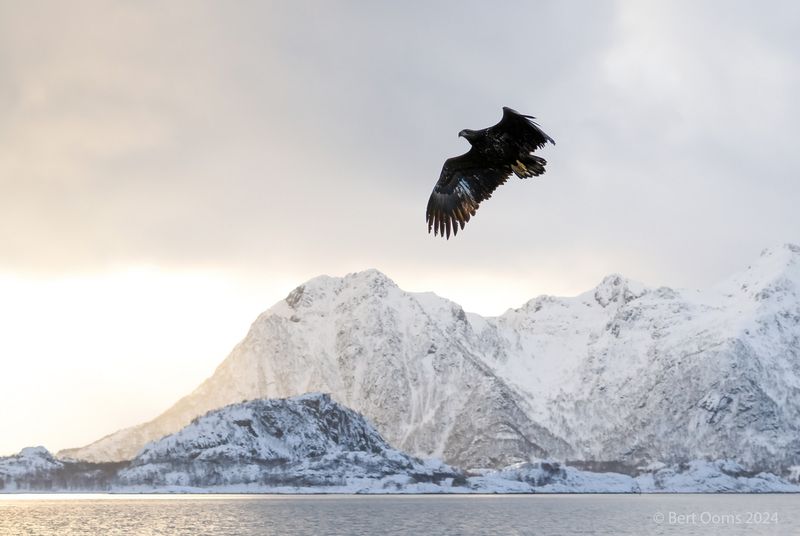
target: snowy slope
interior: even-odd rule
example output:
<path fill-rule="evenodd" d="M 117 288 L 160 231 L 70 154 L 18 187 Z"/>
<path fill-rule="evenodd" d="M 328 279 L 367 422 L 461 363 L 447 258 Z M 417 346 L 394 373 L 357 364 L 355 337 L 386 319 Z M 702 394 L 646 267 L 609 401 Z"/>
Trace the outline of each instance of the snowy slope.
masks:
<path fill-rule="evenodd" d="M 111 435 L 91 445 L 59 454 L 89 460 L 130 459 L 148 441 L 176 431 L 207 410 L 247 399 L 290 396 L 320 390 L 367 416 L 390 443 L 417 456 L 438 457 L 461 467 L 499 467 L 533 458 L 617 460 L 636 465 L 659 461 L 671 464 L 698 459 L 736 459 L 748 469 L 782 471 L 800 461 L 800 246 L 788 245 L 766 251 L 745 271 L 706 291 L 646 287 L 617 275 L 607 277 L 594 289 L 572 298 L 543 296 L 493 319 L 465 313 L 458 305 L 432 294 L 405 293 L 380 272 L 370 270 L 340 278 L 320 277 L 307 282 L 258 318 L 248 334 L 207 381 L 155 420 Z"/>
<path fill-rule="evenodd" d="M 391 444 L 419 456 L 443 458 L 459 466 L 497 466 L 567 451 L 568 445 L 531 420 L 522 396 L 507 386 L 485 365 L 475 347 L 475 336 L 463 310 L 455 304 L 431 294 L 413 294 L 402 291 L 381 272 L 370 270 L 340 278 L 318 277 L 292 291 L 287 298 L 261 315 L 211 378 L 155 421 L 111 435 L 83 449 L 60 452 L 60 456 L 94 460 L 132 458 L 145 443 L 183 426 L 200 413 L 247 399 L 285 397 L 313 391 L 330 392 L 334 399 L 366 415 Z"/>
<path fill-rule="evenodd" d="M 43 446 L 27 447 L 23 449 L 16 455 L 0 458 L 0 479 L 4 479 L 11 480 L 22 476 L 45 477 L 58 470 L 63 467 L 63 463 L 53 457 L 51 453 Z"/>
<path fill-rule="evenodd" d="M 354 481 L 381 480 L 390 476 L 388 482 L 435 483 L 462 477 L 458 471 L 436 461 L 424 462 L 392 448 L 361 415 L 332 401 L 329 395 L 309 394 L 289 399 L 259 400 L 231 405 L 202 416 L 178 432 L 147 445 L 128 467 L 120 472 L 118 485 L 183 486 L 203 487 L 248 484 L 271 486 L 345 486 Z"/>
<path fill-rule="evenodd" d="M 615 310 L 605 323 L 592 329 L 575 372 L 563 382 L 556 395 L 532 401 L 546 426 L 569 440 L 587 459 L 626 460 L 637 463 L 655 460 L 675 462 L 701 458 L 712 459 L 733 458 L 753 469 L 777 470 L 797 463 L 800 458 L 800 335 L 800 247 L 789 245 L 765 252 L 751 268 L 708 291 L 688 291 L 663 288 L 648 290 Z"/>

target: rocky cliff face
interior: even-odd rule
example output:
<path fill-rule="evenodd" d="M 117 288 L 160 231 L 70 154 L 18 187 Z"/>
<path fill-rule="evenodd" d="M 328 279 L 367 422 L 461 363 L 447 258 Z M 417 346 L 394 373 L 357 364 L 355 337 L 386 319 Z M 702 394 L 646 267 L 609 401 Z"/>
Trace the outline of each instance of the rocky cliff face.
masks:
<path fill-rule="evenodd" d="M 456 304 L 432 294 L 406 293 L 374 269 L 340 278 L 318 277 L 299 287 L 255 321 L 249 333 L 208 380 L 154 421 L 110 435 L 84 448 L 61 452 L 61 456 L 97 461 L 132 458 L 147 442 L 178 430 L 203 412 L 242 400 L 290 396 L 313 391 L 330 392 L 334 399 L 366 415 L 393 446 L 423 457 L 438 457 L 461 467 L 501 466 L 535 457 L 675 463 L 693 459 L 735 458 L 747 468 L 780 471 L 800 460 L 800 247 L 788 245 L 767 251 L 745 271 L 706 291 L 649 288 L 616 275 L 605 278 L 596 288 L 572 298 L 542 296 L 492 319 L 466 313 Z"/>

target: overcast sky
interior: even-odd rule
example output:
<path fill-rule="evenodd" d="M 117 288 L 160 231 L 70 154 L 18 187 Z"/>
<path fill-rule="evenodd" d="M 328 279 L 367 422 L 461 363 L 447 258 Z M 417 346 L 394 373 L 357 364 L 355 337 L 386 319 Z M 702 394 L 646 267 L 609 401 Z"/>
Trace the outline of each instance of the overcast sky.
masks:
<path fill-rule="evenodd" d="M 796 2 L 462 2 L 0 2 L 0 331 L 0 357 L 6 370 L 0 395 L 0 455 L 37 442 L 54 449 L 73 446 L 153 416 L 209 375 L 259 312 L 309 277 L 377 267 L 409 290 L 433 290 L 478 312 L 495 315 L 540 293 L 575 294 L 593 286 L 607 273 L 618 272 L 651 285 L 703 287 L 745 267 L 765 246 L 800 241 L 800 157 L 795 130 L 800 121 L 800 5 Z M 468 149 L 458 131 L 495 124 L 504 105 L 533 115 L 558 144 L 541 152 L 550 161 L 544 177 L 503 185 L 459 235 L 448 242 L 425 233 L 424 208 L 443 161 Z"/>

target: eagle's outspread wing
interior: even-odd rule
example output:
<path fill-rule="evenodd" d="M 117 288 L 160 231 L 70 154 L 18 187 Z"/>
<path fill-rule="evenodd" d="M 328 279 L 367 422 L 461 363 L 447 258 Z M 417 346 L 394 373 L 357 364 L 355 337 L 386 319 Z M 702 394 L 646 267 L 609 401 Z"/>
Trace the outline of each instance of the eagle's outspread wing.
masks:
<path fill-rule="evenodd" d="M 530 153 L 554 141 L 542 131 L 530 116 L 523 115 L 509 108 L 503 107 L 503 119 L 498 124 L 480 131 L 468 131 L 468 139 L 473 147 L 464 155 L 448 159 L 443 166 L 440 176 L 429 199 L 426 214 L 428 231 L 449 238 L 451 230 L 454 236 L 475 213 L 482 201 L 489 198 L 497 187 L 506 182 L 512 173 L 521 178 L 542 175 L 547 161 Z"/>
<path fill-rule="evenodd" d="M 467 154 L 448 159 L 443 166 L 440 176 L 429 199 L 426 213 L 428 231 L 449 238 L 452 230 L 454 236 L 475 213 L 481 202 L 490 197 L 493 191 L 507 180 L 511 172 L 509 166 L 501 165 L 495 167 L 487 165 L 473 147 Z"/>

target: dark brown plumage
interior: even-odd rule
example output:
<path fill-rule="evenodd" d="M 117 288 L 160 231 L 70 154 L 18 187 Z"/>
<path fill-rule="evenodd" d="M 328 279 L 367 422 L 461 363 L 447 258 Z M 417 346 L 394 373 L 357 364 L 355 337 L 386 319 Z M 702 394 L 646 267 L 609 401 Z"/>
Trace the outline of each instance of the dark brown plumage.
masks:
<path fill-rule="evenodd" d="M 467 139 L 472 146 L 466 154 L 445 160 L 441 173 L 428 202 L 426 216 L 429 231 L 449 239 L 451 232 L 455 236 L 474 215 L 481 202 L 489 198 L 497 187 L 506 182 L 512 173 L 522 179 L 543 174 L 545 170 L 546 161 L 532 153 L 550 143 L 556 143 L 538 127 L 531 116 L 523 115 L 507 107 L 503 107 L 503 116 L 500 122 L 493 126 L 482 130 L 462 130 L 459 134 Z"/>

